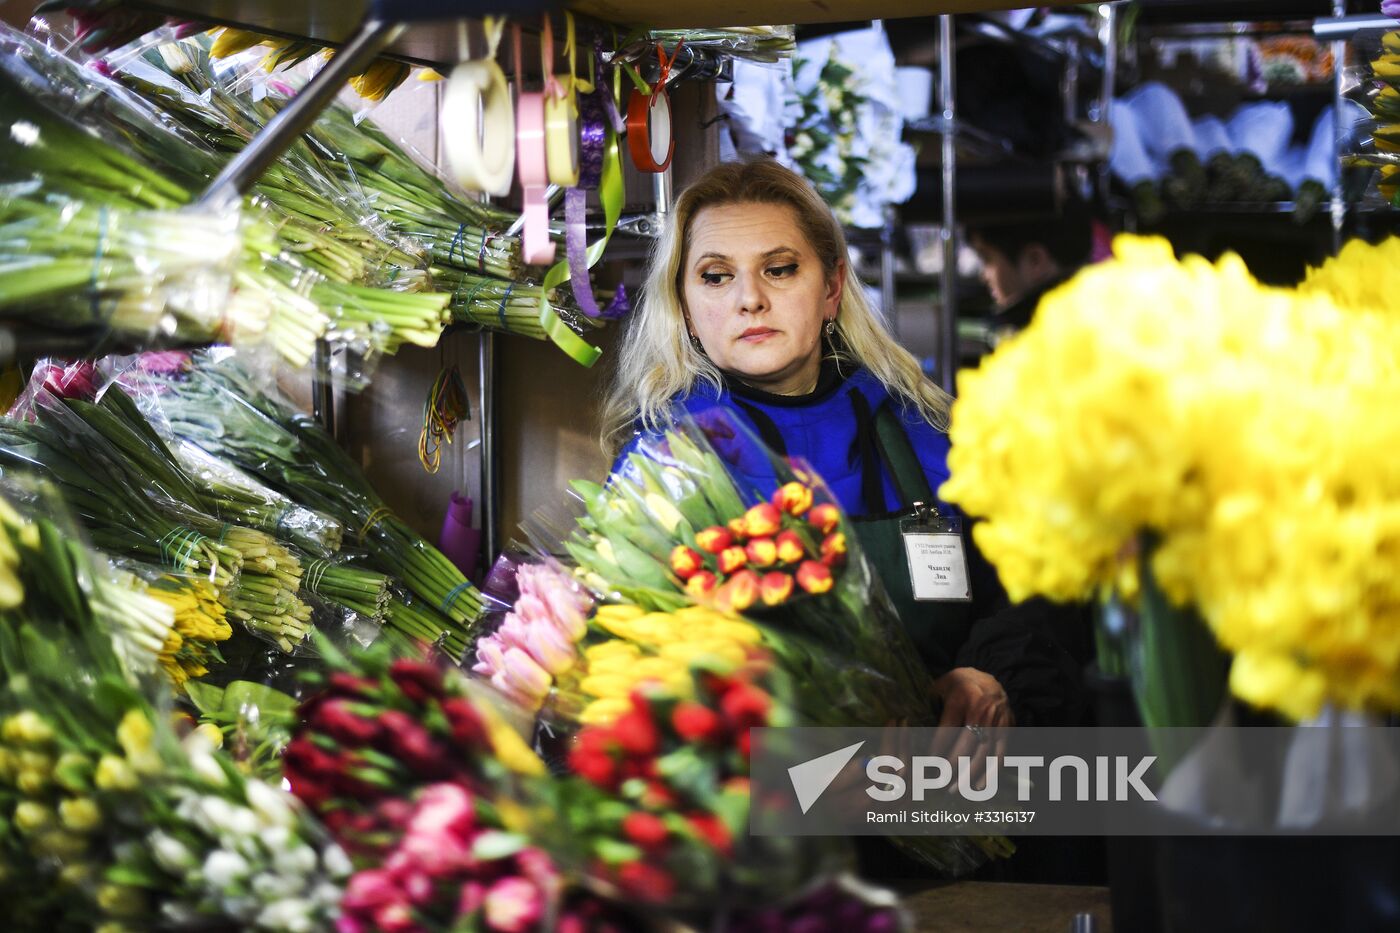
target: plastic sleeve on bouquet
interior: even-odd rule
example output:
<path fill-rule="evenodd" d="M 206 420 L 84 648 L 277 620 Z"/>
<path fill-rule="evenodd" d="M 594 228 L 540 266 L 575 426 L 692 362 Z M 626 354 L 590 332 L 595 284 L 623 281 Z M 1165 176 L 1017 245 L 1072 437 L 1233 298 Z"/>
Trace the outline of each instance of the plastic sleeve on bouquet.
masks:
<path fill-rule="evenodd" d="M 677 919 L 705 913 L 781 905 L 796 899 L 808 886 L 837 872 L 848 856 L 845 840 L 754 836 L 747 831 L 751 802 L 748 764 L 750 728 L 797 722 L 782 675 L 761 653 L 735 663 L 711 654 L 679 665 L 671 675 L 642 678 L 616 698 L 616 710 L 609 716 L 570 721 L 563 705 L 554 706 L 550 729 L 555 737 L 557 779 L 538 788 L 542 803 L 532 811 L 551 816 L 531 829 L 545 839 L 563 866 L 580 875 L 589 889 Z M 593 649 L 583 681 L 622 677 L 662 658 L 605 656 Z"/>
<path fill-rule="evenodd" d="M 98 201 L 70 199 L 49 190 L 43 180 L 19 184 L 0 185 L 0 255 L 5 271 L 0 273 L 0 314 L 40 324 L 92 331 L 94 344 L 112 333 L 131 340 L 203 342 L 225 336 L 225 309 L 242 243 L 238 215 L 203 212 L 135 210 Z"/>
<path fill-rule="evenodd" d="M 235 466 L 215 457 L 189 441 L 178 441 L 170 447 L 179 465 L 206 490 L 220 498 L 220 515 L 229 518 L 236 518 L 286 541 L 319 558 L 329 558 L 341 548 L 344 528 L 334 518 L 299 505 L 255 480 Z"/>
<path fill-rule="evenodd" d="M 862 706 L 803 710 L 814 721 L 836 726 L 856 715 L 885 722 L 926 722 L 931 716 L 932 682 L 829 490 L 806 466 L 774 458 L 746 426 L 719 410 L 681 423 L 661 437 L 643 437 L 605 486 L 575 482 L 584 512 L 554 549 L 566 551 L 601 598 L 620 598 L 655 610 L 675 610 L 692 603 L 744 615 L 778 642 L 788 639 L 794 653 L 828 655 L 822 664 L 840 657 L 872 691 Z M 763 498 L 756 483 L 775 492 Z M 553 529 L 567 528 L 556 519 Z"/>
<path fill-rule="evenodd" d="M 758 25 L 760 26 L 678 30 L 658 29 L 649 30 L 647 36 L 650 43 L 660 42 L 669 46 L 683 40 L 685 46 L 700 49 L 709 49 L 725 56 L 763 63 L 773 63 L 790 56 L 796 51 L 795 28 L 790 25 Z"/>

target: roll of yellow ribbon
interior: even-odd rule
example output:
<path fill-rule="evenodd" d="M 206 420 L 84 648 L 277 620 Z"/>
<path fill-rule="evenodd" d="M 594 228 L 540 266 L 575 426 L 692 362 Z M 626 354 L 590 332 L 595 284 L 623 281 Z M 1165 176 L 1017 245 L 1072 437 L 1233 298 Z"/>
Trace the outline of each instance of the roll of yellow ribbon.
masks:
<path fill-rule="evenodd" d="M 549 180 L 553 184 L 566 188 L 576 186 L 579 181 L 579 134 L 576 110 L 568 95 L 547 95 L 545 105 L 545 134 Z"/>

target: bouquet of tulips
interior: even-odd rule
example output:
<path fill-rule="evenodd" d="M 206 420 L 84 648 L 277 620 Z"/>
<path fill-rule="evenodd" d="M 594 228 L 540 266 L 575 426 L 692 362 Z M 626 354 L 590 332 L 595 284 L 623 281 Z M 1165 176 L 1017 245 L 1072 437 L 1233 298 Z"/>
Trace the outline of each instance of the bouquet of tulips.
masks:
<path fill-rule="evenodd" d="M 190 680 L 196 680 L 209 673 L 209 664 L 223 661 L 217 645 L 232 637 L 232 627 L 227 620 L 227 610 L 219 601 L 219 593 L 207 580 L 186 574 L 177 574 L 162 568 L 136 561 L 117 561 L 116 566 L 119 580 L 130 590 L 163 605 L 172 622 L 158 656 L 160 666 L 177 692 L 183 691 Z"/>
<path fill-rule="evenodd" d="M 690 606 L 671 613 L 615 603 L 594 607 L 592 598 L 564 568 L 549 562 L 520 564 L 514 571 L 517 600 L 496 631 L 478 641 L 475 670 L 505 697 L 538 715 L 542 741 L 563 778 L 540 786 L 548 818 L 534 830 L 570 873 L 596 892 L 655 910 L 730 913 L 745 904 L 773 904 L 795 897 L 811 879 L 827 877 L 840 862 L 841 850 L 829 844 L 790 851 L 785 841 L 747 836 L 749 728 L 797 722 L 781 671 L 774 667 L 758 627 L 711 607 Z"/>
<path fill-rule="evenodd" d="M 571 652 L 535 650 L 549 643 L 537 633 L 551 622 L 566 633 L 578 627 L 533 610 L 524 614 L 539 621 L 532 640 L 509 635 L 521 651 L 495 654 L 484 640 L 476 670 L 509 679 L 513 691 L 542 698 L 555 691 L 548 713 L 561 720 L 605 725 L 623 714 L 634 689 L 682 689 L 695 663 L 739 663 L 764 655 L 788 680 L 787 701 L 805 724 L 830 726 L 928 722 L 934 715 L 931 680 L 828 489 L 808 468 L 776 459 L 741 425 L 719 415 L 704 423 L 687 421 L 655 441 L 644 442 L 605 486 L 581 482 L 572 485 L 586 508 L 563 547 L 577 563 L 577 575 L 600 602 L 587 633 L 573 639 Z M 958 874 L 1009 850 L 1001 837 L 953 839 L 921 837 L 900 840 L 912 853 L 941 871 Z M 773 495 L 763 497 L 744 475 L 755 475 L 754 457 L 772 472 Z M 537 515 L 531 534 L 548 548 L 548 519 Z"/>
<path fill-rule="evenodd" d="M 148 929 L 157 926 L 230 925 L 259 930 L 304 930 L 329 927 L 349 863 L 337 847 L 327 845 L 289 795 L 238 773 L 203 729 L 179 738 L 161 713 L 161 682 L 141 677 L 122 659 L 120 624 L 87 582 L 101 577 L 100 562 L 84 548 L 56 496 L 45 485 L 10 478 L 0 507 L 0 749 L 0 886 L 10 923 L 20 928 Z"/>
<path fill-rule="evenodd" d="M 226 577 L 212 573 L 229 614 L 291 652 L 310 632 L 311 610 L 298 596 L 302 571 L 299 559 L 267 533 L 228 521 L 228 502 L 187 474 L 120 387 L 109 384 L 91 400 L 83 397 L 92 387 L 91 380 L 66 379 L 66 396 L 55 397 L 50 389 L 51 364 L 40 363 L 41 380 L 32 380 L 33 391 L 17 406 L 16 413 L 31 420 L 12 422 L 12 431 L 34 443 L 33 460 L 64 481 L 66 493 L 84 515 L 100 523 L 94 529 L 99 544 L 129 556 L 148 559 L 153 530 L 132 540 L 122 532 L 129 519 L 113 509 L 107 487 L 113 477 L 123 480 L 127 500 L 143 500 L 144 511 L 167 517 L 157 541 L 160 562 L 185 571 L 181 558 L 202 548 L 215 556 Z M 3 453 L 12 459 L 24 458 L 25 445 L 11 444 Z M 165 525 L 178 520 L 173 530 Z"/>
<path fill-rule="evenodd" d="M 820 479 L 801 466 L 771 457 L 743 426 L 726 419 L 723 424 L 689 422 L 675 427 L 658 440 L 645 442 L 604 486 L 580 481 L 571 484 L 587 510 L 563 545 L 599 597 L 661 611 L 674 611 L 696 603 L 723 612 L 743 613 L 763 630 L 765 642 L 807 695 L 797 702 L 810 722 L 826 725 L 927 721 L 933 715 L 931 682 L 880 584 L 863 557 L 845 518 Z M 773 472 L 775 493 L 763 498 L 727 461 L 747 439 L 746 451 L 760 453 Z"/>
<path fill-rule="evenodd" d="M 416 658 L 391 659 L 389 652 L 377 648 L 351 655 L 326 650 L 330 674 L 312 679 L 323 688 L 302 706 L 299 725 L 285 754 L 285 774 L 294 792 L 323 819 L 360 868 L 347 887 L 341 928 L 357 931 L 408 929 L 513 931 L 544 930 L 559 911 L 562 883 L 550 857 L 513 829 L 524 825 L 521 782 L 544 779 L 544 765 L 491 705 L 473 699 L 466 677 L 457 668 Z"/>
<path fill-rule="evenodd" d="M 316 588 L 322 596 L 386 624 L 408 639 L 430 642 L 443 638 L 448 651 L 459 658 L 474 634 L 474 624 L 486 608 L 479 592 L 448 559 L 389 510 L 356 463 L 323 428 L 271 388 L 265 388 L 223 350 L 197 354 L 159 354 L 159 358 L 110 359 L 103 364 L 120 385 L 134 393 L 156 430 L 177 447 L 188 445 L 247 476 L 315 516 L 333 522 L 365 550 L 364 568 L 349 568 L 340 562 L 317 565 Z M 383 598 L 372 578 L 360 571 L 371 571 L 398 581 L 418 599 L 409 600 L 396 593 Z M 322 540 L 321 554 L 335 542 L 329 535 Z"/>
<path fill-rule="evenodd" d="M 796 713 L 783 698 L 782 675 L 760 651 L 738 666 L 713 657 L 695 660 L 681 679 L 638 685 L 610 721 L 586 724 L 573 738 L 566 760 L 568 777 L 548 787 L 555 820 L 556 852 L 594 888 L 628 901 L 672 910 L 709 912 L 718 917 L 745 906 L 774 905 L 795 897 L 814 879 L 827 877 L 842 864 L 845 853 L 840 841 L 751 836 L 747 831 L 751 801 L 748 763 L 751 728 L 796 723 Z"/>

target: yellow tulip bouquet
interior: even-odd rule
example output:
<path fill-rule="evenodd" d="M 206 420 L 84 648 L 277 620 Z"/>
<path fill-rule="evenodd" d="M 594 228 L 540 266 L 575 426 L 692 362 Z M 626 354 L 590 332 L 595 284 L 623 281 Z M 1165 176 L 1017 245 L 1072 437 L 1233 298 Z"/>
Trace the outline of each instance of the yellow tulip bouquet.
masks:
<path fill-rule="evenodd" d="M 1253 278 L 1238 257 L 1177 259 L 1165 240 L 1119 237 L 1113 260 L 1086 270 L 1045 297 L 1030 327 L 961 379 L 952 418 L 951 476 L 940 495 L 983 519 L 973 533 L 1014 600 L 1039 595 L 1062 601 L 1115 596 L 1130 603 L 1193 610 L 1230 656 L 1229 689 L 1242 700 L 1302 720 L 1330 705 L 1362 711 L 1400 711 L 1400 457 L 1400 314 L 1400 241 L 1351 244 L 1294 290 L 1266 287 Z M 1148 652 L 1136 658 L 1164 696 L 1202 674 L 1189 666 L 1199 652 Z M 1185 725 L 1181 707 L 1152 710 L 1138 691 L 1147 725 Z"/>

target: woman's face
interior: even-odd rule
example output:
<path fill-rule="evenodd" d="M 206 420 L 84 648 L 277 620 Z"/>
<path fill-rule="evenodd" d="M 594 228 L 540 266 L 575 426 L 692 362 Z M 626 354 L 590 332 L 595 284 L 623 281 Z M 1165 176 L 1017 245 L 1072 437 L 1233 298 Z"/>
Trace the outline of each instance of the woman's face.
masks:
<path fill-rule="evenodd" d="M 844 276 L 844 266 L 829 278 L 797 222 L 796 212 L 785 204 L 745 203 L 706 207 L 692 217 L 681 288 L 690 328 L 716 366 L 751 385 L 776 394 L 804 394 L 815 389 L 820 369 L 822 325 L 837 316 Z"/>

